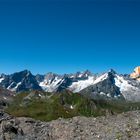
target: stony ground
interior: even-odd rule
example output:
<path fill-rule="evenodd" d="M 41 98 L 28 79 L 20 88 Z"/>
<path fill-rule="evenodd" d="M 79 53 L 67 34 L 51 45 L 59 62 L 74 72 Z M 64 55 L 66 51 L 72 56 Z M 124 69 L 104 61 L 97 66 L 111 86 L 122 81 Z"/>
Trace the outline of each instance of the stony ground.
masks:
<path fill-rule="evenodd" d="M 102 117 L 92 118 L 80 117 L 76 117 L 69 119 L 59 119 L 54 121 L 48 122 L 46 122 L 36 121 L 30 118 L 15 118 L 5 113 L 1 112 L 0 115 L 0 140 L 140 140 L 140 111 L 131 111 L 133 112 L 129 112 L 117 115 Z"/>

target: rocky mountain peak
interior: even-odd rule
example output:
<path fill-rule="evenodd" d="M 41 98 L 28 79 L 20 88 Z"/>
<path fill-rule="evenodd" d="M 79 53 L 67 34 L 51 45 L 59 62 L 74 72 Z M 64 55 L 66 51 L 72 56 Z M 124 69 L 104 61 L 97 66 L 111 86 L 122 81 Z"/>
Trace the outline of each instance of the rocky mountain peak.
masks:
<path fill-rule="evenodd" d="M 41 90 L 41 87 L 39 86 L 37 81 L 34 75 L 33 76 L 31 72 L 27 70 L 22 70 L 24 71 L 17 72 L 10 75 L 6 75 L 4 78 L 0 78 L 0 86 L 6 89 L 17 92 L 25 91 L 35 89 Z"/>
<path fill-rule="evenodd" d="M 46 75 L 37 74 L 35 77 L 38 82 L 39 83 L 43 81 L 45 76 Z"/>
<path fill-rule="evenodd" d="M 19 72 L 15 72 L 17 73 L 26 75 L 30 75 L 32 73 L 28 70 L 26 69 L 24 70 Z"/>
<path fill-rule="evenodd" d="M 1 75 L 0 73 L 0 78 L 4 78 L 6 75 L 2 73 Z"/>
<path fill-rule="evenodd" d="M 87 70 L 83 72 L 83 75 L 87 76 L 91 76 L 93 74 L 88 70 Z"/>
<path fill-rule="evenodd" d="M 86 79 L 90 76 L 92 76 L 92 73 L 88 70 L 82 72 L 78 72 L 69 76 L 72 78 L 85 79 Z"/>
<path fill-rule="evenodd" d="M 111 69 L 107 72 L 113 74 L 117 74 L 115 70 L 113 69 Z"/>

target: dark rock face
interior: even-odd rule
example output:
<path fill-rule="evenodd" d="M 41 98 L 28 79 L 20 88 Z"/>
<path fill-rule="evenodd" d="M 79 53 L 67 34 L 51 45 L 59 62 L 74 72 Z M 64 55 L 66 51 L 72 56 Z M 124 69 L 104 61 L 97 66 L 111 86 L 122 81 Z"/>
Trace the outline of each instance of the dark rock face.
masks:
<path fill-rule="evenodd" d="M 121 140 L 119 139 L 126 140 L 139 140 L 140 138 L 140 112 L 138 111 L 131 111 L 133 112 L 129 112 L 117 115 L 112 115 L 110 116 L 93 118 L 93 117 L 88 118 L 84 117 L 76 117 L 69 119 L 59 119 L 54 121 L 48 122 L 44 122 L 33 120 L 35 119 L 20 117 L 22 118 L 15 118 L 7 114 L 3 114 L 3 117 L 0 117 L 0 139 L 3 140 L 56 140 L 78 140 L 82 139 L 87 140 Z"/>
<path fill-rule="evenodd" d="M 63 79 L 61 80 L 63 81 L 59 86 L 57 89 L 57 92 L 60 92 L 66 90 L 68 86 L 70 86 L 72 84 L 72 80 L 71 77 L 70 79 L 68 75 L 64 75 Z"/>
<path fill-rule="evenodd" d="M 54 80 L 55 82 L 56 78 L 58 79 L 62 78 L 62 76 L 54 73 L 49 72 L 51 73 L 47 73 L 47 76 L 46 74 L 45 78 L 48 84 L 51 84 Z"/>
<path fill-rule="evenodd" d="M 30 71 L 26 70 L 20 72 L 18 72 L 11 75 L 9 75 L 5 76 L 3 80 L 1 81 L 0 85 L 4 88 L 8 89 L 12 91 L 18 92 L 32 90 L 42 90 L 42 89 L 38 84 L 37 80 L 36 80 L 35 76 L 32 75 Z"/>
<path fill-rule="evenodd" d="M 38 82 L 39 83 L 43 81 L 45 76 L 46 75 L 43 75 L 37 74 L 35 77 Z"/>
<path fill-rule="evenodd" d="M 22 84 L 19 85 L 16 91 L 18 92 L 22 91 L 35 90 L 42 90 L 40 86 L 38 84 L 37 80 L 35 79 L 35 75 L 34 77 L 31 73 L 27 73 L 27 74 L 22 81 Z"/>

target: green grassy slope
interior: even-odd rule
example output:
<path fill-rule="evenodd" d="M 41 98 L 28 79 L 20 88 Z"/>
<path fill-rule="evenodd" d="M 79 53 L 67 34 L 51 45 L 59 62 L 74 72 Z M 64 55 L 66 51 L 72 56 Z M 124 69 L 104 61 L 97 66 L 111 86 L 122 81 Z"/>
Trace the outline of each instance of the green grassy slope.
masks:
<path fill-rule="evenodd" d="M 34 98 L 34 96 L 31 97 L 28 103 L 24 103 L 24 98 L 29 95 L 30 95 L 30 93 L 23 93 L 19 94 L 14 98 L 14 102 L 6 109 L 6 112 L 18 117 L 24 116 L 25 117 L 30 117 L 41 120 L 46 121 L 50 121 L 56 119 L 60 117 L 65 118 L 69 118 L 75 116 L 85 116 L 89 117 L 90 116 L 95 116 L 93 117 L 109 114 L 119 113 L 131 110 L 139 109 L 140 108 L 140 104 L 138 103 L 130 103 L 113 101 L 112 103 L 111 101 L 97 100 L 89 99 L 79 94 L 74 94 L 70 92 L 66 91 L 62 93 L 53 94 L 50 97 L 50 93 L 46 93 L 44 92 L 40 94 L 43 94 L 45 98 Z M 38 94 L 39 93 L 35 92 L 31 94 Z"/>

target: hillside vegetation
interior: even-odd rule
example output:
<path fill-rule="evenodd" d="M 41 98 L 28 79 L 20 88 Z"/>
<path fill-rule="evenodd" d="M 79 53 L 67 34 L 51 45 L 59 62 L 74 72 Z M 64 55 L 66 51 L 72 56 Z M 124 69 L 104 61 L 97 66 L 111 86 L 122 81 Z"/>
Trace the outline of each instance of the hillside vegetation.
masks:
<path fill-rule="evenodd" d="M 45 121 L 49 121 L 57 119 L 61 117 L 62 118 L 70 118 L 76 116 L 85 116 L 89 117 L 94 116 L 94 117 L 98 116 L 111 115 L 124 112 L 131 110 L 138 110 L 140 107 L 140 103 L 130 103 L 122 101 L 115 101 L 117 100 L 111 101 L 99 100 L 89 99 L 77 93 L 74 93 L 67 91 L 60 93 L 49 93 L 37 91 L 34 91 L 30 92 L 25 92 L 21 93 L 14 97 L 14 100 L 8 107 L 5 111 L 10 114 L 17 117 L 30 117 L 39 120 Z"/>

